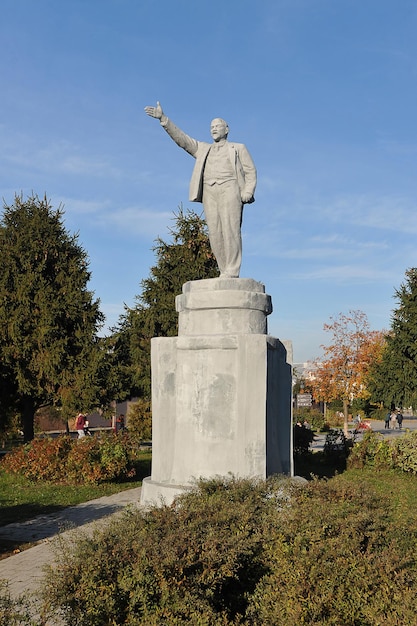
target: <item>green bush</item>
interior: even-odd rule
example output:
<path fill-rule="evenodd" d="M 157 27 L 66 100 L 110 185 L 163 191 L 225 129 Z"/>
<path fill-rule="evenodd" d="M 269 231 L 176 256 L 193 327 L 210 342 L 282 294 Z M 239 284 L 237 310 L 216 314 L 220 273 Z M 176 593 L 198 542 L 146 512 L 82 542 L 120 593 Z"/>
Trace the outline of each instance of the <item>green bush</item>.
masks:
<path fill-rule="evenodd" d="M 417 474 L 417 431 L 407 433 L 392 442 L 392 461 L 394 467 L 408 473 Z"/>
<path fill-rule="evenodd" d="M 356 468 L 373 467 L 377 469 L 395 469 L 414 474 L 417 474 L 417 432 L 407 432 L 402 436 L 394 440 L 384 440 L 383 436 L 372 431 L 368 431 L 364 433 L 363 440 L 359 443 L 355 444 L 348 459 L 348 468 Z"/>
<path fill-rule="evenodd" d="M 293 421 L 295 422 L 299 421 L 303 424 L 305 420 L 307 421 L 313 430 L 320 431 L 325 427 L 324 415 L 320 410 L 311 408 L 301 408 L 294 411 Z"/>
<path fill-rule="evenodd" d="M 51 481 L 56 483 L 77 484 L 99 483 L 109 481 L 119 480 L 128 477 L 134 476 L 135 472 L 136 451 L 133 447 L 128 436 L 107 435 L 101 438 L 91 437 L 86 437 L 74 440 L 67 436 L 53 438 L 36 439 L 25 445 L 20 446 L 5 456 L 1 464 L 2 469 L 9 473 L 18 474 L 35 481 Z"/>
<path fill-rule="evenodd" d="M 301 455 L 306 454 L 311 451 L 311 446 L 314 440 L 314 433 L 311 429 L 301 426 L 297 425 L 293 427 L 293 451 L 295 455 Z"/>
<path fill-rule="evenodd" d="M 393 526 L 390 504 L 363 484 L 317 481 L 301 486 L 290 480 L 251 481 L 231 479 L 201 481 L 197 489 L 180 497 L 172 506 L 128 511 L 115 523 L 96 531 L 93 537 L 82 537 L 75 543 L 62 542 L 55 564 L 50 567 L 43 585 L 45 605 L 50 615 L 59 613 L 68 626 L 157 626 L 161 625 L 220 626 L 285 626 L 299 624 L 319 624 L 323 626 L 390 626 L 416 623 L 417 537 L 415 527 L 408 527 L 406 521 Z"/>
<path fill-rule="evenodd" d="M 325 443 L 323 448 L 323 452 L 324 456 L 330 457 L 339 456 L 347 456 L 349 448 L 349 444 L 347 439 L 342 429 L 331 429 L 326 435 Z"/>
<path fill-rule="evenodd" d="M 336 410 L 331 409 L 327 409 L 325 419 L 325 424 L 324 429 L 333 428 L 338 428 L 343 427 L 344 421 L 344 417 L 343 412 Z"/>
<path fill-rule="evenodd" d="M 387 408 L 375 407 L 373 407 L 370 411 L 370 418 L 374 420 L 383 421 L 384 423 L 387 413 L 389 412 Z"/>
<path fill-rule="evenodd" d="M 389 441 L 384 439 L 382 435 L 371 430 L 364 431 L 362 442 L 355 443 L 349 455 L 347 464 L 349 469 L 361 469 L 365 467 L 373 467 L 376 469 L 388 469 L 393 468 L 392 449 Z"/>
<path fill-rule="evenodd" d="M 247 480 L 218 480 L 200 482 L 199 489 L 180 497 L 172 507 L 153 508 L 146 512 L 130 511 L 121 518 L 118 526 L 97 532 L 93 538 L 84 538 L 74 547 L 63 545 L 57 565 L 50 570 L 45 587 L 45 595 L 52 607 L 63 611 L 67 624 L 101 626 L 108 624 L 146 625 L 173 624 L 214 625 L 238 623 L 247 606 L 248 596 L 265 573 L 264 556 L 270 545 L 265 539 L 271 533 L 271 523 L 276 511 L 285 506 L 292 486 L 288 482 L 272 481 L 255 483 Z"/>
<path fill-rule="evenodd" d="M 251 596 L 244 623 L 252 626 L 314 624 L 325 626 L 371 626 L 409 624 L 415 623 L 415 612 L 417 605 L 414 586 L 416 582 L 416 533 L 412 532 L 409 540 L 400 540 L 405 528 L 392 528 L 390 524 L 389 504 L 369 491 L 365 484 L 351 485 L 320 481 L 309 485 L 303 490 L 293 495 L 292 506 L 285 509 L 280 516 L 279 532 L 274 534 L 274 545 L 270 552 L 269 573 L 264 576 Z"/>
<path fill-rule="evenodd" d="M 35 621 L 31 620 L 29 603 L 22 599 L 15 600 L 11 597 L 6 580 L 0 580 L 0 626 L 37 626 Z"/>
<path fill-rule="evenodd" d="M 130 405 L 128 412 L 128 426 L 129 432 L 134 434 L 139 440 L 144 441 L 151 440 L 152 436 L 152 419 L 151 404 L 149 400 L 141 398 Z"/>

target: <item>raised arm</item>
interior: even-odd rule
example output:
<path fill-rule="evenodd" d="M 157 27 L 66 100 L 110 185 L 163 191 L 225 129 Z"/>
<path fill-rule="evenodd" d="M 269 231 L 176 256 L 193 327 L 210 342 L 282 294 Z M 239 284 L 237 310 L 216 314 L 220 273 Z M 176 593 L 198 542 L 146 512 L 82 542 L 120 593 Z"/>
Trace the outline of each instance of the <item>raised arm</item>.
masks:
<path fill-rule="evenodd" d="M 162 126 L 174 142 L 190 154 L 195 157 L 198 147 L 198 141 L 189 136 L 180 129 L 174 125 L 164 113 L 158 100 L 156 107 L 150 106 L 146 106 L 145 109 L 146 114 L 159 120 Z"/>

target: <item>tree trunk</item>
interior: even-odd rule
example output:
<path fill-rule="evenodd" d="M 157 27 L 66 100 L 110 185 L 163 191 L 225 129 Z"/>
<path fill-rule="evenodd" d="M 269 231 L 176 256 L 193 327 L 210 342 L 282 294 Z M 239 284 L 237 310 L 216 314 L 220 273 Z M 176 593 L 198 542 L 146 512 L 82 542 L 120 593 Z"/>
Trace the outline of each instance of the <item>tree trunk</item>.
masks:
<path fill-rule="evenodd" d="M 22 421 L 24 441 L 26 443 L 34 439 L 34 423 L 35 405 L 33 399 L 28 396 L 24 396 L 22 404 Z"/>
<path fill-rule="evenodd" d="M 348 436 L 348 402 L 347 400 L 343 400 L 343 404 L 344 422 L 344 433 L 347 438 Z"/>

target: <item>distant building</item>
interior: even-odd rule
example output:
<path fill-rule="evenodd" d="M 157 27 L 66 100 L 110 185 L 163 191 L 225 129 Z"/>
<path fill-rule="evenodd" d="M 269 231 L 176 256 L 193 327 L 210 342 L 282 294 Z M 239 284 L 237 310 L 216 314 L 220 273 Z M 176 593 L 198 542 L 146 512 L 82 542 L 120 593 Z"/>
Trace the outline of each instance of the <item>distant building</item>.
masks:
<path fill-rule="evenodd" d="M 302 363 L 294 363 L 294 371 L 298 380 L 302 378 L 307 381 L 315 379 L 315 373 L 317 369 L 318 364 L 313 361 L 307 361 Z"/>

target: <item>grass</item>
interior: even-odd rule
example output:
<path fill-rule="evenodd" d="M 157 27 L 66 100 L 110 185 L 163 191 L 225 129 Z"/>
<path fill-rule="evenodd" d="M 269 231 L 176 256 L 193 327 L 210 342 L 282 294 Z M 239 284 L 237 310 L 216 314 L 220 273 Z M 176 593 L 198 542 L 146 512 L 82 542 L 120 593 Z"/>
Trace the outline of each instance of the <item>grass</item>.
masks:
<path fill-rule="evenodd" d="M 106 483 L 98 485 L 58 485 L 44 482 L 36 483 L 15 475 L 9 475 L 0 470 L 0 527 L 13 522 L 22 522 L 40 515 L 56 512 L 66 507 L 116 493 L 123 490 L 140 486 L 142 479 L 150 474 L 151 452 L 143 451 L 141 455 L 135 478 L 122 483 Z M 378 471 L 374 469 L 346 470 L 346 461 L 344 455 L 327 457 L 321 451 L 298 456 L 295 460 L 295 474 L 309 479 L 314 478 L 369 484 L 382 497 L 388 497 L 399 520 L 409 519 L 409 523 L 417 524 L 417 476 L 391 470 Z M 0 554 L 10 550 L 10 546 L 0 540 Z"/>
<path fill-rule="evenodd" d="M 417 476 L 398 470 L 389 469 L 385 470 L 377 470 L 371 467 L 362 469 L 346 469 L 347 463 L 345 454 L 326 455 L 323 451 L 316 451 L 296 457 L 294 462 L 295 474 L 303 477 L 309 480 L 313 478 L 334 480 L 340 482 L 363 484 L 371 487 L 375 493 L 383 498 L 387 498 L 390 503 L 394 517 L 394 521 L 402 522 L 406 520 L 408 525 L 417 525 Z"/>
<path fill-rule="evenodd" d="M 97 485 L 82 485 L 76 486 L 42 482 L 35 483 L 17 475 L 9 475 L 0 469 L 0 526 L 15 522 L 22 522 L 38 515 L 52 513 L 66 507 L 78 504 L 104 496 L 111 495 L 123 490 L 140 486 L 143 478 L 150 474 L 151 452 L 143 451 L 137 466 L 137 471 L 134 479 L 118 483 L 105 483 Z"/>
<path fill-rule="evenodd" d="M 43 482 L 36 483 L 20 476 L 7 474 L 0 469 L 0 527 L 16 522 L 23 522 L 39 515 L 47 515 L 61 510 L 67 507 L 75 505 L 104 496 L 112 495 L 121 491 L 141 486 L 143 478 L 150 475 L 151 451 L 140 452 L 140 457 L 136 467 L 136 476 L 124 482 L 103 483 L 98 485 L 66 485 Z M 0 558 L 4 558 L 15 552 L 29 548 L 32 544 L 23 544 L 14 540 L 0 539 Z"/>
<path fill-rule="evenodd" d="M 417 524 L 417 476 L 403 472 L 399 470 L 377 470 L 373 468 L 366 468 L 364 469 L 352 469 L 336 476 L 333 480 L 341 482 L 354 482 L 357 484 L 366 484 L 372 487 L 376 494 L 388 499 L 391 506 L 391 512 L 393 524 L 405 525 L 411 528 L 415 528 Z"/>

